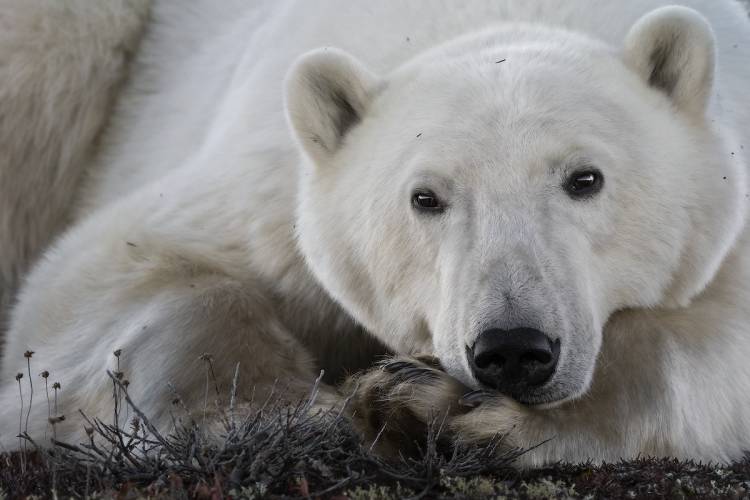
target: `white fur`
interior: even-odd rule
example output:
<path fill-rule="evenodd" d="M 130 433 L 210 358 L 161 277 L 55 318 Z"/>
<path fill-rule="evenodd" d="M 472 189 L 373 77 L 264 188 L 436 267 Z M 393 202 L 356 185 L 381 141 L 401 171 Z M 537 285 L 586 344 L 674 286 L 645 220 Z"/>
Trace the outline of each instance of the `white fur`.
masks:
<path fill-rule="evenodd" d="M 0 5 L 0 159 L 0 343 L 6 328 L 5 315 L 23 275 L 38 256 L 70 221 L 70 209 L 99 134 L 111 112 L 116 92 L 124 77 L 127 63 L 134 54 L 149 10 L 149 0 L 114 0 L 92 6 L 88 0 L 31 0 L 27 1 L 1 0 Z"/>
<path fill-rule="evenodd" d="M 100 149 L 87 168 L 93 174 L 75 199 L 76 223 L 47 252 L 28 276 L 15 309 L 0 368 L 0 443 L 12 447 L 17 430 L 17 372 L 25 369 L 24 351 L 32 348 L 34 372 L 46 369 L 63 383 L 62 401 L 69 418 L 56 431 L 67 439 L 80 430 L 73 408 L 104 416 L 110 411 L 111 385 L 102 372 L 116 363 L 111 351 L 122 348 L 121 364 L 136 400 L 165 427 L 168 422 L 170 380 L 190 407 L 202 408 L 205 374 L 199 355 L 211 351 L 217 360 L 219 382 L 227 387 L 237 361 L 246 393 L 266 394 L 278 377 L 292 399 L 304 393 L 319 369 L 355 364 L 374 347 L 355 324 L 356 320 L 397 353 L 435 353 L 450 375 L 476 388 L 464 351 L 483 327 L 533 325 L 562 341 L 560 368 L 530 408 L 500 398 L 454 424 L 469 439 L 505 431 L 521 447 L 555 437 L 523 458 L 531 465 L 556 460 L 612 460 L 644 453 L 729 461 L 750 448 L 750 326 L 750 239 L 745 228 L 750 111 L 745 91 L 750 78 L 750 25 L 742 8 L 730 0 L 684 0 L 685 8 L 666 8 L 663 0 L 538 2 L 488 0 L 459 4 L 430 1 L 393 2 L 197 1 L 189 9 L 176 0 L 163 0 L 152 6 L 152 21 Z M 566 173 L 583 164 L 599 167 L 607 179 L 600 196 L 573 202 L 560 189 Z M 414 212 L 409 202 L 412 189 L 428 185 L 451 203 L 444 215 L 428 220 Z M 30 434 L 42 435 L 47 411 L 36 392 Z M 55 143 L 66 144 L 76 133 L 57 124 Z M 97 124 L 109 115 L 100 109 Z"/>

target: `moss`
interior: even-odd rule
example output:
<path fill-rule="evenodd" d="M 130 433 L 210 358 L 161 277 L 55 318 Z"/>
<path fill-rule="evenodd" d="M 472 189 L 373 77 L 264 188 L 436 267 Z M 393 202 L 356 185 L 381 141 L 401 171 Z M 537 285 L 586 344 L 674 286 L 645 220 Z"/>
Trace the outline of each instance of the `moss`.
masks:
<path fill-rule="evenodd" d="M 503 485 L 493 478 L 483 477 L 482 476 L 471 478 L 444 476 L 441 480 L 440 485 L 447 495 L 457 498 L 485 498 L 493 496 L 497 494 L 499 489 L 504 491 Z"/>
<path fill-rule="evenodd" d="M 569 485 L 560 480 L 553 481 L 551 478 L 542 478 L 535 481 L 528 483 L 524 481 L 518 489 L 524 493 L 530 499 L 565 499 L 582 498 L 582 496 L 576 492 L 575 485 Z M 583 498 L 593 498 L 593 496 L 587 496 Z"/>
<path fill-rule="evenodd" d="M 348 490 L 343 493 L 343 496 L 350 500 L 397 500 L 414 497 L 416 493 L 408 488 L 402 487 L 398 482 L 395 487 L 382 485 L 370 485 L 365 487 L 359 486 L 352 490 Z"/>
<path fill-rule="evenodd" d="M 239 489 L 232 489 L 229 493 L 231 497 L 237 500 L 259 500 L 265 498 L 268 493 L 268 489 L 267 485 L 261 483 L 257 483 L 252 485 L 240 487 Z"/>

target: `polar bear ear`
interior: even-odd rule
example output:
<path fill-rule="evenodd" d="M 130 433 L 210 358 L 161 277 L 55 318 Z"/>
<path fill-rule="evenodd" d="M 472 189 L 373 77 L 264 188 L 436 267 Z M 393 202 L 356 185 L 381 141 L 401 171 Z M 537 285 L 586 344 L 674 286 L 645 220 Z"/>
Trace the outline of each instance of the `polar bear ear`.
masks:
<path fill-rule="evenodd" d="M 379 85 L 379 80 L 362 65 L 357 59 L 343 51 L 335 49 L 319 49 L 302 56 L 291 69 L 286 81 L 286 108 L 289 122 L 300 144 L 314 162 L 319 165 L 324 164 L 340 147 L 347 133 L 361 121 Z"/>
<path fill-rule="evenodd" d="M 715 68 L 715 40 L 711 27 L 703 16 L 690 8 L 677 6 L 669 6 L 655 10 L 644 16 L 632 27 L 625 40 L 624 56 L 626 63 L 638 73 L 651 86 L 666 93 L 672 100 L 677 108 L 700 115 L 705 113 L 712 88 Z"/>

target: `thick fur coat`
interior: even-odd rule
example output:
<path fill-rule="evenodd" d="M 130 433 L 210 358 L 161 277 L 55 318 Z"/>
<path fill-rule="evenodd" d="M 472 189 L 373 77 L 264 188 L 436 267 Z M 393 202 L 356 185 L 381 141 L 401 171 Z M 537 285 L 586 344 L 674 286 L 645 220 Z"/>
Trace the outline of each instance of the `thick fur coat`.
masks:
<path fill-rule="evenodd" d="M 521 458 L 522 465 L 656 455 L 727 461 L 750 449 L 750 234 L 747 230 L 747 151 L 750 144 L 750 24 L 745 10 L 732 0 L 628 1 L 573 0 L 559 4 L 517 0 L 453 2 L 243 1 L 153 1 L 119 0 L 97 5 L 66 1 L 14 3 L 1 10 L 0 71 L 0 118 L 4 155 L 0 167 L 0 295 L 17 297 L 8 322 L 0 370 L 0 444 L 17 447 L 18 389 L 14 374 L 26 371 L 25 351 L 32 350 L 34 371 L 48 370 L 63 385 L 58 438 L 75 439 L 82 429 L 74 410 L 105 417 L 112 412 L 112 386 L 104 371 L 120 366 L 136 402 L 167 429 L 173 390 L 196 412 L 205 406 L 205 352 L 213 355 L 218 383 L 228 388 L 238 362 L 244 407 L 276 390 L 291 400 L 305 396 L 322 368 L 327 374 L 318 405 L 340 405 L 349 394 L 356 423 L 386 451 L 407 445 L 432 418 L 442 418 L 452 440 L 483 441 L 505 433 L 507 445 L 529 447 L 548 440 Z M 476 351 L 481 334 L 520 328 L 540 332 L 556 346 L 554 371 L 545 383 L 519 393 L 491 389 L 478 378 Z M 28 432 L 38 438 L 47 432 L 47 407 L 35 397 Z M 395 356 L 338 385 L 386 349 Z M 70 28 L 42 30 L 29 40 L 30 20 L 55 27 L 57 17 Z M 18 277 L 56 234 L 18 290 Z"/>

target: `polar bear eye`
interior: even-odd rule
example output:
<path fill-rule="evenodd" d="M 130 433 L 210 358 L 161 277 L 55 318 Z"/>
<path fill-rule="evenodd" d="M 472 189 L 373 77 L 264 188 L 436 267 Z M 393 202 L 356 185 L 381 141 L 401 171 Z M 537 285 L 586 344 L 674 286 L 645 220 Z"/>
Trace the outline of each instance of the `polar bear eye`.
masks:
<path fill-rule="evenodd" d="M 429 212 L 442 212 L 444 207 L 434 192 L 427 190 L 419 190 L 414 192 L 412 199 L 412 204 L 417 210 Z"/>
<path fill-rule="evenodd" d="M 593 195 L 600 191 L 603 184 L 603 178 L 602 173 L 595 169 L 578 171 L 569 176 L 564 187 L 569 196 L 573 198 L 581 198 Z"/>

